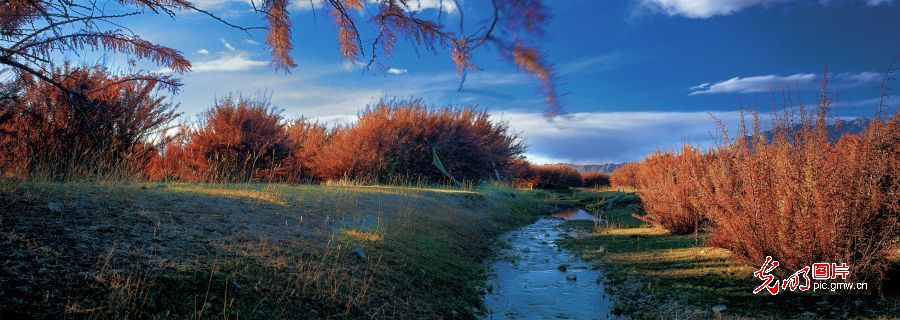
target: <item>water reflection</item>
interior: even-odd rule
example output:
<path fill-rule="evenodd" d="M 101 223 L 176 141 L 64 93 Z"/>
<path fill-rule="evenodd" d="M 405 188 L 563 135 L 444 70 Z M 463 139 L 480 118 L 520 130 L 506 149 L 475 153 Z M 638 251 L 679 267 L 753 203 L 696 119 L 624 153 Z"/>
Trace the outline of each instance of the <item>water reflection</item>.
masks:
<path fill-rule="evenodd" d="M 557 211 L 552 214 L 553 217 L 560 218 L 567 220 L 589 220 L 593 221 L 597 218 L 584 210 L 580 208 L 571 208 L 569 209 L 564 209 Z"/>

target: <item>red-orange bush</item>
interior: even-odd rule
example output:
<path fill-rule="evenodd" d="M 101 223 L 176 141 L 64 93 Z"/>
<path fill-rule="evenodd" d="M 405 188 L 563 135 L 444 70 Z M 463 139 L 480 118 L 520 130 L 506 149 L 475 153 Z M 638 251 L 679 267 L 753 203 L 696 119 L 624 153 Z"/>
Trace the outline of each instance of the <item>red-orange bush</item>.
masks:
<path fill-rule="evenodd" d="M 284 159 L 282 167 L 279 173 L 278 180 L 294 183 L 304 181 L 314 181 L 321 180 L 315 169 L 322 164 L 317 161 L 330 161 L 318 155 L 329 141 L 331 135 L 325 126 L 317 122 L 310 122 L 304 119 L 300 119 L 293 122 L 285 128 L 285 131 L 290 143 L 290 154 Z"/>
<path fill-rule="evenodd" d="M 791 272 L 820 261 L 848 263 L 853 281 L 880 283 L 887 268 L 887 249 L 900 233 L 900 220 L 898 171 L 900 124 L 897 114 L 883 121 L 871 121 L 869 126 L 862 134 L 844 136 L 836 143 L 829 140 L 826 119 L 828 100 L 820 104 L 819 118 L 814 122 L 804 115 L 803 125 L 798 131 L 790 130 L 788 124 L 781 124 L 770 142 L 757 132 L 752 140 L 745 138 L 719 151 L 707 167 L 699 193 L 708 217 L 715 223 L 711 243 L 730 249 L 737 255 L 755 263 L 760 263 L 768 256 L 773 256 L 783 267 L 782 273 Z"/>
<path fill-rule="evenodd" d="M 796 129 L 791 116 L 773 117 L 774 129 L 770 135 L 760 132 L 759 119 L 755 117 L 752 138 L 742 124 L 739 138 L 704 155 L 691 148 L 679 153 L 656 153 L 641 162 L 637 171 L 639 193 L 652 221 L 681 234 L 690 223 L 673 224 L 665 220 L 689 220 L 684 218 L 699 212 L 712 222 L 710 244 L 726 248 L 755 266 L 770 256 L 782 263 L 775 272 L 785 276 L 815 262 L 847 263 L 851 269 L 851 281 L 880 285 L 888 266 L 887 251 L 900 234 L 900 151 L 897 138 L 900 134 L 900 118 L 896 112 L 890 118 L 871 121 L 868 128 L 860 134 L 843 136 L 838 142 L 830 140 L 827 118 L 830 101 L 824 97 L 815 114 L 800 113 L 801 125 Z"/>
<path fill-rule="evenodd" d="M 521 173 L 515 184 L 520 187 L 544 189 L 565 189 L 573 187 L 578 187 L 582 186 L 582 180 L 581 176 L 575 169 L 568 166 L 560 165 L 536 165 L 528 164 L 527 171 Z"/>
<path fill-rule="evenodd" d="M 600 187 L 610 186 L 611 184 L 610 179 L 610 175 L 605 173 L 599 172 L 592 172 L 588 173 L 582 174 L 583 186 L 595 188 Z"/>
<path fill-rule="evenodd" d="M 151 158 L 143 168 L 143 173 L 145 178 L 152 181 L 158 181 L 195 180 L 193 175 L 194 161 L 186 152 L 185 147 L 191 129 L 184 125 L 179 128 L 178 133 L 164 145 L 157 148 L 157 152 L 153 154 Z"/>
<path fill-rule="evenodd" d="M 637 186 L 637 182 L 636 177 L 638 165 L 637 163 L 629 162 L 623 164 L 620 166 L 610 174 L 610 182 L 612 186 L 619 187 L 633 187 Z"/>
<path fill-rule="evenodd" d="M 644 204 L 645 214 L 639 217 L 643 220 L 666 229 L 675 234 L 688 234 L 697 230 L 703 217 L 702 209 L 694 196 L 704 161 L 703 155 L 696 149 L 685 144 L 679 153 L 658 151 L 644 159 L 635 167 L 635 176 L 637 192 Z"/>
<path fill-rule="evenodd" d="M 292 144 L 287 134 L 279 111 L 272 107 L 267 98 L 261 97 L 246 97 L 238 95 L 225 97 L 217 101 L 213 107 L 202 113 L 196 128 L 187 128 L 183 130 L 184 142 L 168 144 L 158 160 L 153 161 L 156 167 L 149 170 L 155 178 L 177 177 L 184 180 L 197 181 L 235 181 L 274 180 L 278 175 L 283 161 L 292 154 Z"/>
<path fill-rule="evenodd" d="M 17 90 L 5 90 L 0 121 L 0 169 L 6 174 L 24 178 L 39 176 L 50 179 L 127 178 L 139 172 L 155 152 L 153 142 L 165 142 L 162 132 L 177 115 L 172 105 L 154 94 L 158 83 L 151 78 L 139 80 L 130 77 L 113 75 L 106 68 L 98 66 L 75 68 L 65 65 L 48 75 L 73 92 L 65 92 L 46 82 L 24 77 L 14 84 Z"/>
<path fill-rule="evenodd" d="M 525 147 L 515 134 L 510 133 L 507 123 L 493 121 L 487 112 L 471 107 L 456 109 L 448 107 L 434 108 L 424 105 L 420 100 L 404 101 L 382 101 L 363 112 L 356 123 L 334 129 L 324 147 L 316 157 L 316 170 L 321 177 L 328 179 L 348 179 L 364 182 L 394 183 L 398 182 L 443 183 L 449 181 L 448 174 L 459 181 L 475 182 L 505 175 L 513 162 L 524 152 Z M 441 171 L 435 164 L 435 158 L 439 159 L 447 174 Z"/>

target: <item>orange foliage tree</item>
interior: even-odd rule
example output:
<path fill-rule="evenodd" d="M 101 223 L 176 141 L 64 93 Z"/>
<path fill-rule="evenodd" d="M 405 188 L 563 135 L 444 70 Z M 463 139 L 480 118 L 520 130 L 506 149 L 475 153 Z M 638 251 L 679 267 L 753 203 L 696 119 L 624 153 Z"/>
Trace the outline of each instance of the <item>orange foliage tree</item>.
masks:
<path fill-rule="evenodd" d="M 159 83 L 153 79 L 124 81 L 123 77 L 110 74 L 107 69 L 99 66 L 74 68 L 65 65 L 52 73 L 54 81 L 84 93 L 84 99 L 75 99 L 51 83 L 24 78 L 8 85 L 17 89 L 3 101 L 0 119 L 0 165 L 5 172 L 21 177 L 41 176 L 53 179 L 70 179 L 118 175 L 129 177 L 140 169 L 155 152 L 153 142 L 166 143 L 163 132 L 177 115 L 172 104 L 165 102 L 165 98 L 154 96 Z"/>

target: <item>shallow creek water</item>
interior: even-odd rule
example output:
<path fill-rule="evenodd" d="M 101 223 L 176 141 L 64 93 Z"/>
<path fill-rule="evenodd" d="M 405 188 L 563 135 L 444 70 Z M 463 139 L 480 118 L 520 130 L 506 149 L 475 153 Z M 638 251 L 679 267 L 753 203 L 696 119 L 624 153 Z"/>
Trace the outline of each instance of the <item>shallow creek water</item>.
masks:
<path fill-rule="evenodd" d="M 484 297 L 488 308 L 487 319 L 604 319 L 616 317 L 610 313 L 610 298 L 606 295 L 603 282 L 597 281 L 601 274 L 600 270 L 592 270 L 589 264 L 579 260 L 570 253 L 557 247 L 555 241 L 565 233 L 559 226 L 564 220 L 594 220 L 593 216 L 582 210 L 578 209 L 559 212 L 551 218 L 543 218 L 530 225 L 503 235 L 501 239 L 508 243 L 511 248 L 503 249 L 495 260 L 490 263 L 492 271 L 489 278 L 490 292 Z M 568 269 L 563 272 L 557 267 L 568 263 Z M 576 276 L 574 280 L 570 279 L 572 275 Z"/>

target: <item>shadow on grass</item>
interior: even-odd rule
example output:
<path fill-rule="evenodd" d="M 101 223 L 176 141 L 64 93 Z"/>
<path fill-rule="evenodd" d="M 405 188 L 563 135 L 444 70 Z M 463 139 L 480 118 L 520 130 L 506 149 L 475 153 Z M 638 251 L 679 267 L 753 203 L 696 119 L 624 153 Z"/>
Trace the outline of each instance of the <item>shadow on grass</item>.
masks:
<path fill-rule="evenodd" d="M 584 259 L 594 262 L 605 271 L 608 285 L 616 299 L 615 311 L 631 315 L 635 318 L 704 318 L 717 316 L 710 308 L 721 304 L 728 308 L 720 315 L 729 318 L 835 318 L 856 316 L 889 318 L 896 315 L 899 300 L 895 297 L 879 298 L 875 297 L 865 298 L 821 292 L 783 292 L 775 296 L 764 293 L 753 295 L 752 290 L 762 283 L 751 274 L 757 269 L 734 258 L 728 250 L 703 246 L 703 237 L 698 238 L 699 246 L 692 235 L 676 236 L 654 228 L 622 228 L 602 229 L 600 234 L 594 232 L 594 223 L 573 220 L 565 225 L 583 236 L 565 238 L 558 241 L 560 245 L 577 253 Z"/>

